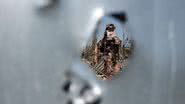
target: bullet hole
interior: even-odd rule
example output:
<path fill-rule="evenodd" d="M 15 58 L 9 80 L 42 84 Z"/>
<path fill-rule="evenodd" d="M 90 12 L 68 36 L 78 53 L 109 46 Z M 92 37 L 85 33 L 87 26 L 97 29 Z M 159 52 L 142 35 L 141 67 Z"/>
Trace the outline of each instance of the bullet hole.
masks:
<path fill-rule="evenodd" d="M 111 13 L 107 16 L 111 16 L 116 19 L 122 22 L 122 23 L 126 23 L 128 19 L 127 16 L 126 12 L 117 12 L 115 13 Z"/>
<path fill-rule="evenodd" d="M 69 93 L 71 84 L 71 81 L 66 81 L 62 87 L 62 90 L 67 93 Z"/>
<path fill-rule="evenodd" d="M 90 103 L 86 103 L 89 104 L 101 104 L 102 100 L 102 98 L 99 98 L 94 101 Z"/>
<path fill-rule="evenodd" d="M 73 104 L 73 102 L 70 98 L 70 100 L 68 100 L 66 104 Z"/>
<path fill-rule="evenodd" d="M 80 92 L 80 96 L 82 96 L 86 91 L 91 89 L 91 86 L 87 84 L 85 84 L 81 90 Z"/>
<path fill-rule="evenodd" d="M 43 9 L 50 8 L 56 5 L 59 1 L 60 0 L 35 0 L 36 4 L 38 7 L 38 8 Z"/>
<path fill-rule="evenodd" d="M 91 67 L 96 74 L 97 79 L 105 80 L 109 80 L 113 79 L 114 76 L 121 72 L 123 65 L 127 66 L 127 64 L 125 60 L 127 60 L 132 50 L 131 51 L 132 46 L 131 48 L 132 43 L 130 43 L 130 37 L 128 37 L 126 25 L 127 19 L 128 21 L 126 12 L 122 11 L 118 11 L 120 12 L 112 12 L 101 16 L 95 25 L 96 25 L 93 32 L 92 31 L 92 36 L 87 43 L 86 47 L 82 48 L 81 59 Z"/>

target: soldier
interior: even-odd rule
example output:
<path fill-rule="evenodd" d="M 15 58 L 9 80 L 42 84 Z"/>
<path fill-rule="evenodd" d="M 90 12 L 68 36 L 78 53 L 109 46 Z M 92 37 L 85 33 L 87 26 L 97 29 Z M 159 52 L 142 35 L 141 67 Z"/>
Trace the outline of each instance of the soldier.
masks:
<path fill-rule="evenodd" d="M 121 41 L 116 35 L 114 30 L 117 28 L 113 25 L 115 24 L 108 24 L 106 27 L 104 34 L 104 35 L 103 39 L 98 42 L 99 58 L 97 59 L 101 59 L 103 56 L 105 63 L 104 68 L 106 69 L 104 69 L 106 73 L 107 74 L 111 75 L 109 74 L 113 71 L 113 67 L 117 64 L 117 60 L 119 59 L 119 46 L 121 46 Z"/>

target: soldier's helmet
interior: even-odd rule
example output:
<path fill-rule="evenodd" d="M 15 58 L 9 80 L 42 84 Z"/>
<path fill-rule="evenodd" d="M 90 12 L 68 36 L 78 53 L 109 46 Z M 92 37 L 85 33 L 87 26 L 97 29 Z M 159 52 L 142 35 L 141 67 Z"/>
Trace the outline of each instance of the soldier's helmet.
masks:
<path fill-rule="evenodd" d="M 110 24 L 106 25 L 106 30 L 111 31 L 113 31 L 117 28 L 113 25 L 115 24 Z"/>

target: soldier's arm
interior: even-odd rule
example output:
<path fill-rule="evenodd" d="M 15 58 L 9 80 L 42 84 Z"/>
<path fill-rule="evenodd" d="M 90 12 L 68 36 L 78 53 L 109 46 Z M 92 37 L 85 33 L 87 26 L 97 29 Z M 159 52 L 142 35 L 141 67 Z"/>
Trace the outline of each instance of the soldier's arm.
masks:
<path fill-rule="evenodd" d="M 115 44 L 120 44 L 121 42 L 121 40 L 117 37 L 113 38 L 115 39 Z"/>

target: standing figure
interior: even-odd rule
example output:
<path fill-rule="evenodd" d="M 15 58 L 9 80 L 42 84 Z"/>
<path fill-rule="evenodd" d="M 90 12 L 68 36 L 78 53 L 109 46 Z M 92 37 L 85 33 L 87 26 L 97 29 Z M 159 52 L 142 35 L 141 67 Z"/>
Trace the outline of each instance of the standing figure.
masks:
<path fill-rule="evenodd" d="M 103 39 L 99 41 L 97 47 L 99 51 L 98 60 L 99 60 L 103 58 L 104 58 L 105 63 L 104 67 L 104 71 L 105 71 L 107 75 L 111 75 L 111 73 L 114 69 L 112 68 L 116 65 L 119 58 L 119 48 L 121 45 L 121 41 L 116 35 L 114 30 L 117 28 L 113 25 L 115 24 L 108 24 L 106 27 L 104 34 L 104 35 Z"/>

